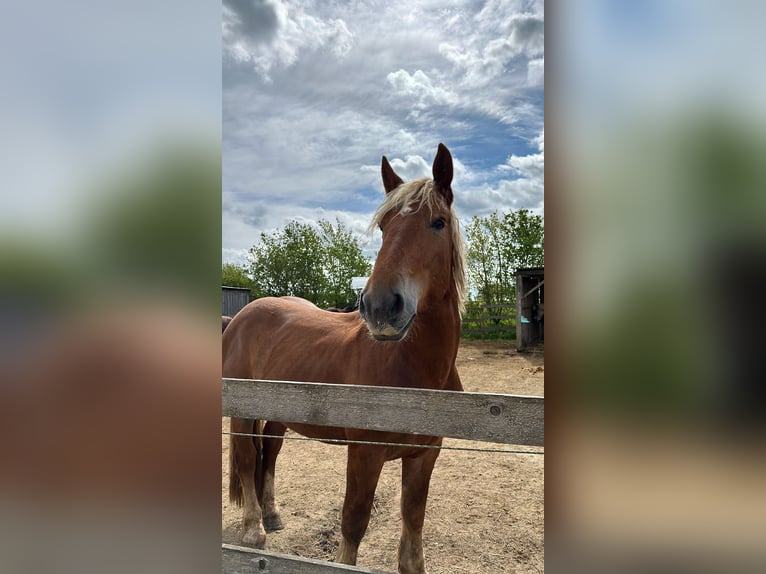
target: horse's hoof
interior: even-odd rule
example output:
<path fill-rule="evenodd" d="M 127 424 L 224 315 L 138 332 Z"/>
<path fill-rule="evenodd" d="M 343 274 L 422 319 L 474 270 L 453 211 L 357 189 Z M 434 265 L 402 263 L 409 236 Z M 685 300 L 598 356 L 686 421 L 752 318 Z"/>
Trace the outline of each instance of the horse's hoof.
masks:
<path fill-rule="evenodd" d="M 263 517 L 263 523 L 264 527 L 267 532 L 272 532 L 282 530 L 284 526 L 280 516 L 277 514 L 272 515 Z"/>
<path fill-rule="evenodd" d="M 251 546 L 258 549 L 265 549 L 266 537 L 265 533 L 257 532 L 259 531 L 254 529 L 245 533 L 242 538 L 242 545 Z"/>

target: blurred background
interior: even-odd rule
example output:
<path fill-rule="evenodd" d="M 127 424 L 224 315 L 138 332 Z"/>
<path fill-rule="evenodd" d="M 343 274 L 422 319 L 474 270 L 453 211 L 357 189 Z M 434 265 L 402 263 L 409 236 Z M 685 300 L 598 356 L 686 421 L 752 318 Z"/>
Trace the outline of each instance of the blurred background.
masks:
<path fill-rule="evenodd" d="M 557 571 L 643 571 L 687 569 L 730 572 L 755 569 L 763 563 L 766 520 L 763 444 L 764 405 L 761 331 L 766 317 L 761 300 L 766 288 L 766 81 L 758 71 L 766 51 L 759 28 L 766 14 L 763 3 L 578 1 L 546 3 L 548 52 L 546 118 L 549 143 L 546 174 L 547 274 L 554 327 L 549 327 L 546 401 L 549 463 L 546 475 L 548 566 Z"/>
<path fill-rule="evenodd" d="M 9 5 L 0 22 L 2 89 L 0 96 L 0 511 L 0 570 L 103 571 L 210 571 L 218 568 L 220 549 L 220 356 L 219 352 L 221 5 L 213 2 L 74 2 Z M 575 0 L 546 3 L 547 243 L 548 303 L 547 380 L 548 472 L 546 476 L 548 567 L 557 572 L 689 569 L 732 572 L 757 569 L 762 562 L 766 517 L 762 351 L 766 281 L 766 83 L 762 31 L 766 7 L 757 2 Z"/>
<path fill-rule="evenodd" d="M 220 279 L 220 52 L 221 8 L 217 2 L 73 1 L 6 5 L 0 24 L 0 127 L 0 446 L 0 571 L 102 572 L 215 571 L 220 568 Z"/>

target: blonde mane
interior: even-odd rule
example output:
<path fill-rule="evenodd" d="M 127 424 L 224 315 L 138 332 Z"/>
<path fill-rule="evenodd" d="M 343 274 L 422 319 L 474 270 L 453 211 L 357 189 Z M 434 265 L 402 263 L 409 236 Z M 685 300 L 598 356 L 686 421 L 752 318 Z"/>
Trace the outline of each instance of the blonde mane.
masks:
<path fill-rule="evenodd" d="M 400 185 L 395 189 L 386 194 L 384 202 L 380 205 L 373 216 L 369 229 L 371 231 L 378 227 L 387 214 L 394 212 L 398 212 L 416 202 L 418 207 L 413 212 L 417 212 L 425 205 L 432 214 L 434 203 L 441 200 L 435 192 L 433 179 L 421 178 Z M 460 228 L 459 220 L 452 206 L 450 206 L 450 226 L 452 238 L 452 277 L 458 301 L 458 307 L 461 317 L 465 310 L 465 302 L 467 293 L 465 271 L 465 250 Z"/>

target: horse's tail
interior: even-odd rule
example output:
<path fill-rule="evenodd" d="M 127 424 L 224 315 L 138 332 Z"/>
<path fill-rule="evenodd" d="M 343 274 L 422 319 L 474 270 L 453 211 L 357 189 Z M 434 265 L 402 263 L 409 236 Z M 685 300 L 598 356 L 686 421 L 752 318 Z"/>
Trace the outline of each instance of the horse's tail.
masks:
<path fill-rule="evenodd" d="M 243 486 L 240 476 L 240 463 L 246 465 L 251 461 L 255 466 L 248 470 L 254 474 L 257 489 L 259 488 L 259 473 L 262 473 L 261 466 L 262 447 L 261 438 L 257 436 L 243 436 L 239 434 L 231 434 L 229 438 L 229 500 L 239 506 L 243 506 L 244 500 Z M 231 418 L 231 433 L 240 433 L 256 435 L 260 433 L 260 428 L 262 421 L 247 419 Z M 255 450 L 255 459 L 253 462 L 248 455 L 243 462 L 239 452 L 239 446 L 251 439 Z M 224 333 L 232 320 L 230 316 L 222 315 L 222 334 Z M 247 372 L 242 372 L 239 376 L 248 377 Z"/>
<path fill-rule="evenodd" d="M 242 506 L 243 502 L 243 490 L 241 481 L 239 475 L 239 470 L 237 466 L 237 459 L 235 455 L 236 445 L 235 437 L 232 435 L 230 438 L 229 461 L 229 498 L 230 502 L 234 503 L 238 506 Z"/>
<path fill-rule="evenodd" d="M 232 434 L 229 439 L 230 443 L 229 454 L 229 501 L 241 507 L 243 503 L 243 486 L 240 477 L 240 470 L 238 466 L 238 458 L 236 455 L 239 443 L 238 436 Z M 255 436 L 251 437 L 243 437 L 253 441 L 255 448 L 255 466 L 254 470 L 256 479 L 256 489 L 258 489 L 258 474 L 262 465 L 261 462 L 262 446 L 260 437 Z M 260 434 L 259 426 L 261 421 L 240 419 L 241 422 L 248 423 L 243 430 L 239 424 L 239 432 L 256 434 Z"/>

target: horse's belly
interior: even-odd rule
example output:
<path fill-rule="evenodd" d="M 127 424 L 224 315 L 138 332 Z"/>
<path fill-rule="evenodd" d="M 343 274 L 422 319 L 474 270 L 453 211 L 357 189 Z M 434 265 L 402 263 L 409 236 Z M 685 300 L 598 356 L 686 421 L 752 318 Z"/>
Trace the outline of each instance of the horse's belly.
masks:
<path fill-rule="evenodd" d="M 339 427 L 327 427 L 298 423 L 284 423 L 290 429 L 304 436 L 322 441 L 340 442 L 343 446 L 351 442 L 361 441 L 384 445 L 387 447 L 387 460 L 392 460 L 408 456 L 415 456 L 423 452 L 422 447 L 417 445 L 436 447 L 441 445 L 442 439 L 438 437 L 368 430 L 354 429 L 347 429 Z"/>
<path fill-rule="evenodd" d="M 329 427 L 299 423 L 284 423 L 288 428 L 306 437 L 322 440 L 345 440 L 346 438 L 345 429 L 338 427 Z"/>

